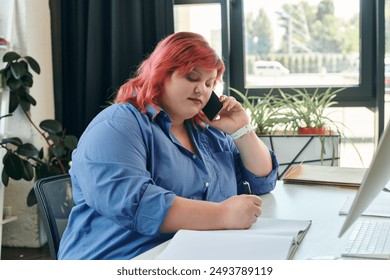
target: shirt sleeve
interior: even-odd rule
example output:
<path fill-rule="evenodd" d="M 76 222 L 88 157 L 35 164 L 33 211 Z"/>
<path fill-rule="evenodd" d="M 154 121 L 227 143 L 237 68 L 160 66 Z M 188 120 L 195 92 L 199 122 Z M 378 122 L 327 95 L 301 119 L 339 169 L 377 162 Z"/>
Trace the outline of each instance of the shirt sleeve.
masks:
<path fill-rule="evenodd" d="M 76 178 L 80 187 L 81 193 L 80 199 L 100 214 L 129 230 L 133 230 L 145 235 L 153 235 L 157 233 L 169 210 L 174 198 L 174 193 L 158 186 L 154 183 L 147 168 L 147 159 L 148 155 L 147 140 L 138 123 L 128 119 L 113 118 L 98 122 L 88 129 L 80 140 L 79 145 L 73 156 L 72 165 L 72 173 Z"/>
<path fill-rule="evenodd" d="M 269 150 L 271 156 L 273 168 L 271 172 L 265 177 L 260 177 L 255 175 L 244 167 L 240 159 L 240 162 L 242 173 L 238 182 L 238 193 L 245 193 L 243 186 L 243 182 L 246 181 L 250 184 L 252 193 L 258 195 L 259 195 L 271 192 L 275 188 L 278 176 L 279 164 L 275 155 L 273 151 Z"/>
<path fill-rule="evenodd" d="M 279 164 L 275 154 L 272 150 L 269 150 L 271 156 L 273 169 L 266 177 L 260 177 L 255 175 L 246 168 L 245 167 L 242 161 L 238 150 L 232 139 L 231 142 L 231 148 L 233 151 L 235 161 L 235 165 L 237 182 L 237 194 L 245 194 L 243 183 L 245 181 L 249 183 L 253 194 L 259 195 L 271 192 L 275 188 L 278 176 Z M 261 164 L 260 160 L 258 164 Z"/>

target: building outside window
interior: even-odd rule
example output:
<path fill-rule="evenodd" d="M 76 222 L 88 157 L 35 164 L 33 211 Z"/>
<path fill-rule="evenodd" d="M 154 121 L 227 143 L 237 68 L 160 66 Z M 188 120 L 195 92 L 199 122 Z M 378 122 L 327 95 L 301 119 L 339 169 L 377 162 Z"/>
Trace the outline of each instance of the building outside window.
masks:
<path fill-rule="evenodd" d="M 360 74 L 360 27 L 360 0 L 339 1 L 327 0 L 301 0 L 297 1 L 285 0 L 267 1 L 243 0 L 244 18 L 245 50 L 245 87 L 273 87 L 277 85 L 281 87 L 333 86 L 351 86 L 359 84 Z"/>

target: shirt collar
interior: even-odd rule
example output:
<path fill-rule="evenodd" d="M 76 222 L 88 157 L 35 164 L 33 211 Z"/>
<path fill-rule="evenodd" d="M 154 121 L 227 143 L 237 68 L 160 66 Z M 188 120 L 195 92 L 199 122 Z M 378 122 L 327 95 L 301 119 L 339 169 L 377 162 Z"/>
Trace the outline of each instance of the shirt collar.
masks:
<path fill-rule="evenodd" d="M 146 108 L 146 114 L 150 119 L 152 121 L 154 120 L 157 115 L 157 114 L 161 113 L 162 109 L 161 108 L 157 109 L 158 108 L 150 105 L 147 105 Z"/>
<path fill-rule="evenodd" d="M 165 112 L 162 108 L 157 106 L 147 105 L 146 108 L 146 114 L 150 120 L 151 121 L 156 123 L 165 130 L 169 130 L 170 126 L 172 122 L 170 117 L 167 112 Z M 192 128 L 196 128 L 197 127 L 196 123 L 194 126 L 194 123 L 190 120 L 186 120 L 186 125 L 191 124 Z M 209 125 L 206 123 L 204 123 L 205 125 L 204 129 L 208 129 Z"/>
<path fill-rule="evenodd" d="M 170 117 L 161 107 L 148 105 L 147 107 L 146 105 L 146 114 L 150 120 L 150 121 L 155 123 L 160 126 L 167 135 L 169 135 L 169 130 L 172 122 Z"/>

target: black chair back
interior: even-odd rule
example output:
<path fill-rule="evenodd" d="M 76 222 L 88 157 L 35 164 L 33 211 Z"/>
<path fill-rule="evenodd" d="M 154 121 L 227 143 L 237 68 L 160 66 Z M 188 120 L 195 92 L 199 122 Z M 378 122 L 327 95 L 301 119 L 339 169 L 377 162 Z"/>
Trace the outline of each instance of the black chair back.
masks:
<path fill-rule="evenodd" d="M 72 194 L 71 180 L 69 174 L 63 174 L 40 179 L 35 182 L 34 189 L 38 206 L 48 240 L 50 254 L 53 259 L 57 259 L 57 254 L 59 246 L 60 240 L 67 224 L 69 215 L 71 210 L 74 205 Z"/>

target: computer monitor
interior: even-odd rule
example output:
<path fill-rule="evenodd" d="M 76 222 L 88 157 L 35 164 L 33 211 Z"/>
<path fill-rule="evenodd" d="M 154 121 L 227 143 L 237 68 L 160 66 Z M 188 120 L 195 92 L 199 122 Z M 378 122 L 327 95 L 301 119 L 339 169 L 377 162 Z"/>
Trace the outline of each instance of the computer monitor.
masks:
<path fill-rule="evenodd" d="M 362 213 L 385 187 L 390 180 L 390 121 L 386 127 L 381 137 L 371 163 L 364 176 L 361 184 L 356 195 L 350 210 L 347 215 L 339 234 L 340 238 L 360 216 Z"/>

